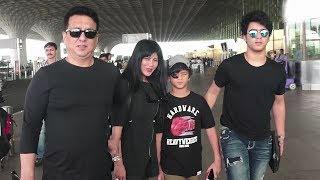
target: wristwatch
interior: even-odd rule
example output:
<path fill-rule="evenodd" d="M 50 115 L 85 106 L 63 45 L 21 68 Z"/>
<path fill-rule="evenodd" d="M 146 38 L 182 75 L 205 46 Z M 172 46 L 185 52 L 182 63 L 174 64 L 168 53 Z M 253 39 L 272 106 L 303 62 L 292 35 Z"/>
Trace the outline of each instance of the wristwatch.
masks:
<path fill-rule="evenodd" d="M 278 140 L 284 140 L 285 138 L 285 136 L 278 136 Z"/>
<path fill-rule="evenodd" d="M 112 161 L 115 162 L 121 160 L 121 157 L 119 155 L 115 155 L 117 156 L 112 157 Z"/>

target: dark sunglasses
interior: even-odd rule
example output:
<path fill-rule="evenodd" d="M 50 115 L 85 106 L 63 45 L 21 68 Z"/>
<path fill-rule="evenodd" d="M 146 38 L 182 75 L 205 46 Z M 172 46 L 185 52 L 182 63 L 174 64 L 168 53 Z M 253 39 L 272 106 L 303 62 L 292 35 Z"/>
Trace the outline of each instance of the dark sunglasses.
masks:
<path fill-rule="evenodd" d="M 68 29 L 64 32 L 69 32 L 71 37 L 75 38 L 79 38 L 81 35 L 83 31 L 84 33 L 86 37 L 86 38 L 91 39 L 95 38 L 97 34 L 97 30 L 88 29 L 86 30 L 82 30 L 77 28 L 75 29 Z"/>
<path fill-rule="evenodd" d="M 265 38 L 269 35 L 269 31 L 266 29 L 260 31 L 256 30 L 252 29 L 254 30 L 250 30 L 248 33 L 251 38 L 256 38 L 258 34 L 258 31 L 260 33 L 263 38 Z"/>

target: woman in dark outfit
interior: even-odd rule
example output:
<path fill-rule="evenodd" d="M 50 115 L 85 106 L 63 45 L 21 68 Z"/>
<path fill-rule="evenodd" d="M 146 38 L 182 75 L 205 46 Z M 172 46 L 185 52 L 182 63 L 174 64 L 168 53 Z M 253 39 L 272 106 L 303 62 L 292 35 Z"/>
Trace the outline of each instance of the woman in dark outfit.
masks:
<path fill-rule="evenodd" d="M 165 95 L 166 91 L 166 74 L 162 52 L 160 47 L 155 41 L 149 40 L 140 40 L 137 44 L 129 61 L 127 66 L 122 75 L 121 86 L 120 92 L 124 98 L 122 101 L 122 106 L 125 110 L 126 114 L 121 120 L 114 120 L 113 125 L 112 135 L 110 139 L 110 143 L 116 145 L 121 144 L 116 153 L 111 152 L 115 166 L 115 175 L 116 179 L 139 180 L 143 180 L 149 177 L 153 177 L 158 175 L 158 165 L 156 149 L 156 140 L 155 135 L 157 131 L 157 124 L 160 123 L 160 107 L 161 101 Z M 121 143 L 118 142 L 121 136 Z"/>

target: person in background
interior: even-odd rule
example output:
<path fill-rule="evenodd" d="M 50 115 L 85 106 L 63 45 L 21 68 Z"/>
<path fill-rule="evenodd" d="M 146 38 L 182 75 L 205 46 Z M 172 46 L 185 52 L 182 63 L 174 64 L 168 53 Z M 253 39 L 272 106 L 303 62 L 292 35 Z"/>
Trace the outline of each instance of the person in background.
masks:
<path fill-rule="evenodd" d="M 270 110 L 272 113 L 276 132 L 278 136 L 281 156 L 284 150 L 285 128 L 285 102 L 284 98 L 286 78 L 286 74 L 282 65 L 266 57 L 266 46 L 268 42 L 273 28 L 272 23 L 266 13 L 258 10 L 250 12 L 242 17 L 241 24 L 242 37 L 247 43 L 247 52 L 232 57 L 222 62 L 218 68 L 213 81 L 207 92 L 205 97 L 210 107 L 213 107 L 222 88 L 224 87 L 224 97 L 222 114 L 220 119 L 221 125 L 220 139 L 228 180 L 262 180 L 271 157 L 272 141 L 270 119 Z"/>
<path fill-rule="evenodd" d="M 57 56 L 57 45 L 53 42 L 49 42 L 45 44 L 44 48 L 47 59 L 41 63 L 40 63 L 42 68 L 43 67 L 51 64 L 57 61 L 56 54 Z M 35 166 L 37 167 L 41 165 L 45 149 L 45 121 L 43 121 L 43 122 L 40 133 L 39 138 L 37 152 L 36 160 L 35 161 Z"/>
<path fill-rule="evenodd" d="M 104 53 L 100 55 L 99 58 L 100 59 L 106 62 L 109 62 L 111 59 L 111 55 L 112 57 L 111 53 Z"/>
<path fill-rule="evenodd" d="M 275 60 L 276 56 L 276 51 L 274 50 L 270 50 L 269 54 L 270 52 L 270 58 L 271 60 Z"/>
<path fill-rule="evenodd" d="M 113 121 L 112 134 L 110 138 L 110 144 L 117 147 L 112 149 L 118 149 L 117 156 L 113 157 L 114 163 L 114 174 L 116 178 L 121 180 L 125 179 L 130 180 L 143 180 L 149 177 L 153 177 L 158 175 L 158 164 L 156 148 L 156 132 L 161 120 L 161 102 L 165 96 L 166 92 L 166 74 L 162 51 L 159 45 L 155 41 L 149 40 L 142 40 L 137 43 L 125 69 L 122 75 L 121 87 L 118 91 L 122 91 L 125 103 L 124 102 L 125 110 L 120 114 L 124 115 L 121 121 Z"/>
<path fill-rule="evenodd" d="M 98 41 L 99 21 L 98 15 L 93 9 L 83 6 L 78 6 L 70 8 L 64 18 L 64 30 L 62 33 L 64 43 L 68 52 L 67 57 L 48 66 L 43 67 L 36 73 L 28 87 L 25 101 L 20 150 L 21 170 L 21 180 L 35 180 L 34 161 L 42 121 L 44 118 L 46 125 L 46 130 L 45 151 L 43 163 L 43 175 L 42 179 L 49 180 L 111 180 L 111 157 L 108 151 L 113 152 L 112 146 L 108 146 L 109 128 L 109 124 L 108 117 L 111 109 L 115 103 L 118 85 L 120 74 L 117 68 L 113 65 L 102 61 L 93 57 Z M 118 119 L 114 115 L 113 118 Z"/>
<path fill-rule="evenodd" d="M 282 49 L 280 49 L 280 53 L 277 55 L 276 56 L 275 60 L 276 62 L 280 62 L 288 60 L 287 54 L 284 54 L 284 50 Z"/>

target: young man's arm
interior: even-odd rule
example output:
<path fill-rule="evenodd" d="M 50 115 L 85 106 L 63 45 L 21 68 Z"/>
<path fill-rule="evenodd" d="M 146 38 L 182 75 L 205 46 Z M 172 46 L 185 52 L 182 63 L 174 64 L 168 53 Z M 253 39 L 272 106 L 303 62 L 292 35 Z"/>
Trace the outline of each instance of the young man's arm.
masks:
<path fill-rule="evenodd" d="M 221 88 L 217 86 L 215 82 L 213 80 L 213 82 L 209 88 L 205 96 L 205 98 L 210 108 L 214 108 L 213 107 L 220 92 Z"/>
<path fill-rule="evenodd" d="M 285 127 L 285 104 L 284 95 L 275 95 L 275 100 L 273 104 L 272 111 L 273 116 L 275 124 L 275 126 L 277 134 L 279 137 L 280 155 L 282 156 L 284 148 Z"/>
<path fill-rule="evenodd" d="M 112 128 L 112 134 L 108 142 L 109 151 L 111 155 L 112 159 L 113 158 L 117 156 L 120 157 L 115 161 L 114 162 L 114 176 L 120 180 L 125 180 L 126 178 L 126 171 L 123 163 L 121 145 L 121 136 L 123 127 L 121 126 L 115 126 L 113 127 Z"/>
<path fill-rule="evenodd" d="M 160 163 L 161 157 L 161 147 L 162 135 L 164 134 L 160 133 L 157 133 L 156 136 L 156 141 L 157 155 L 158 163 L 159 171 L 158 180 L 164 180 L 164 174 L 161 167 Z"/>
<path fill-rule="evenodd" d="M 219 174 L 221 170 L 221 159 L 220 148 L 217 133 L 215 128 L 213 126 L 212 128 L 206 129 L 207 134 L 214 154 L 214 161 L 209 167 L 207 170 L 207 173 L 210 172 L 211 169 L 213 169 L 214 173 L 214 177 L 218 177 Z"/>

